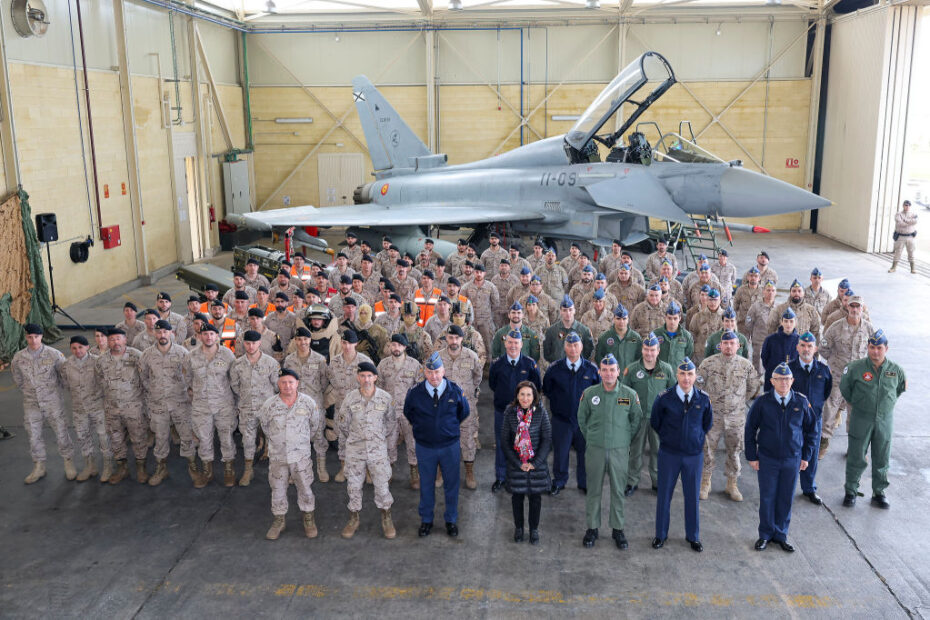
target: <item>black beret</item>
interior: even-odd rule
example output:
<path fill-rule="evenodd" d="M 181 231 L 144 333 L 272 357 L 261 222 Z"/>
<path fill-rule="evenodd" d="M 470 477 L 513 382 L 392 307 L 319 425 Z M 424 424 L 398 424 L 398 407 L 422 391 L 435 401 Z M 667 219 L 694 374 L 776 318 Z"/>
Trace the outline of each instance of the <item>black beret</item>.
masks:
<path fill-rule="evenodd" d="M 258 308 L 250 308 L 247 313 L 248 318 L 249 317 L 255 317 L 262 318 L 264 317 L 264 313 Z"/>
<path fill-rule="evenodd" d="M 217 291 L 219 290 L 217 286 L 213 283 L 209 283 L 205 285 L 204 290 L 207 291 Z M 128 302 L 127 305 L 129 305 Z"/>
<path fill-rule="evenodd" d="M 368 372 L 377 375 L 378 373 L 377 369 L 373 363 L 369 362 L 364 362 L 364 361 L 358 364 L 357 373 Z"/>
<path fill-rule="evenodd" d="M 213 324 L 207 323 L 205 324 L 204 324 L 202 328 L 201 333 L 208 332 L 219 333 L 217 328 Z"/>
<path fill-rule="evenodd" d="M 311 334 L 310 330 L 305 327 L 299 327 L 296 331 L 295 337 L 299 337 L 312 338 L 312 334 Z"/>
<path fill-rule="evenodd" d="M 289 376 L 299 381 L 299 376 L 297 372 L 291 369 L 287 368 L 282 368 L 279 372 L 279 378 L 282 377 Z"/>
<path fill-rule="evenodd" d="M 71 336 L 70 343 L 72 344 L 76 343 L 85 346 L 89 346 L 87 339 L 81 335 Z"/>
<path fill-rule="evenodd" d="M 171 325 L 168 321 L 162 319 L 155 322 L 155 329 L 162 329 L 171 331 L 173 329 Z"/>
<path fill-rule="evenodd" d="M 407 339 L 405 334 L 398 333 L 391 336 L 391 342 L 395 342 L 400 344 L 406 347 L 409 343 Z"/>
<path fill-rule="evenodd" d="M 341 275 L 339 279 L 339 283 L 342 284 L 351 284 L 351 277 L 347 275 Z"/>
<path fill-rule="evenodd" d="M 453 324 L 448 327 L 448 335 L 455 335 L 460 337 L 464 337 L 464 333 L 460 326 Z"/>
<path fill-rule="evenodd" d="M 243 342 L 257 342 L 261 340 L 261 335 L 258 331 L 252 330 L 246 330 L 243 335 Z"/>
<path fill-rule="evenodd" d="M 43 334 L 42 327 L 34 323 L 30 323 L 23 326 L 26 334 L 35 335 L 39 335 Z"/>
<path fill-rule="evenodd" d="M 233 276 L 235 277 L 239 277 L 244 278 L 245 276 L 244 272 L 240 271 L 234 271 Z"/>
<path fill-rule="evenodd" d="M 245 291 L 236 291 L 234 295 L 235 300 L 249 300 L 249 296 L 247 292 Z"/>
<path fill-rule="evenodd" d="M 188 303 L 194 302 L 199 303 L 200 303 L 200 299 L 198 296 L 194 295 L 190 295 L 188 299 Z"/>
<path fill-rule="evenodd" d="M 114 327 L 110 329 L 109 329 L 107 333 L 108 336 L 120 335 L 124 336 L 126 335 L 125 331 L 119 328 Z"/>
<path fill-rule="evenodd" d="M 130 308 L 135 311 L 138 311 L 137 305 L 130 301 L 128 301 L 124 304 L 124 308 Z"/>
<path fill-rule="evenodd" d="M 169 294 L 165 292 L 159 292 L 156 297 L 156 300 L 166 300 L 170 302 L 171 298 Z"/>
<path fill-rule="evenodd" d="M 358 337 L 355 331 L 350 329 L 345 331 L 342 337 L 343 341 L 350 343 L 358 343 Z"/>
<path fill-rule="evenodd" d="M 253 264 L 258 265 L 260 264 L 258 260 L 254 258 L 249 258 L 246 262 L 246 264 Z"/>
<path fill-rule="evenodd" d="M 357 306 L 357 304 L 356 300 L 352 297 L 346 297 L 343 301 L 343 305 L 346 306 Z"/>
<path fill-rule="evenodd" d="M 261 285 L 255 290 L 258 292 L 263 292 L 267 294 L 269 293 L 269 289 L 263 285 Z"/>

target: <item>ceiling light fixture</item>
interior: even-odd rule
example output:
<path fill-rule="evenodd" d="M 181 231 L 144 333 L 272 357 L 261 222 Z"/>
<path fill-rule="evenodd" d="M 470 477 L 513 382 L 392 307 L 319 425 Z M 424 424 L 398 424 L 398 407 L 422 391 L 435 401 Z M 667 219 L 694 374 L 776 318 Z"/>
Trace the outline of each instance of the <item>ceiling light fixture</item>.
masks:
<path fill-rule="evenodd" d="M 449 10 L 454 10 L 458 11 L 463 10 L 462 0 L 450 0 L 449 5 Z"/>
<path fill-rule="evenodd" d="M 722 24 L 723 23 L 719 24 L 716 30 L 716 36 L 721 36 L 722 32 L 721 30 Z"/>
<path fill-rule="evenodd" d="M 276 5 L 274 1 L 275 0 L 267 0 L 266 6 L 267 12 L 273 14 L 277 12 Z"/>
<path fill-rule="evenodd" d="M 600 9 L 600 0 L 586 0 L 586 8 L 589 9 Z"/>

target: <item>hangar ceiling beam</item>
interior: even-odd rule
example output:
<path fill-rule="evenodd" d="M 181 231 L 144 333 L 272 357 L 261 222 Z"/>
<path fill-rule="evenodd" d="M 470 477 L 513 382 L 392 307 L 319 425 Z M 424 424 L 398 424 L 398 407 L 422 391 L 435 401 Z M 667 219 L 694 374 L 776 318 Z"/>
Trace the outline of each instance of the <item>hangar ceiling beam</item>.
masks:
<path fill-rule="evenodd" d="M 431 17 L 432 13 L 432 0 L 418 0 L 418 4 L 421 12 L 426 18 Z"/>

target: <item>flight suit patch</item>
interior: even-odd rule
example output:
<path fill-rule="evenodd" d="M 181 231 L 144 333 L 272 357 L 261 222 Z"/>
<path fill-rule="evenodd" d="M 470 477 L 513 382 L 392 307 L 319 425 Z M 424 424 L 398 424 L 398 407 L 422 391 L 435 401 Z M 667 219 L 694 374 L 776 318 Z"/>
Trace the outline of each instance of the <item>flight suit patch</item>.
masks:
<path fill-rule="evenodd" d="M 628 398 L 619 398 L 618 397 L 617 402 L 619 405 L 628 406 L 631 404 L 631 400 Z"/>
<path fill-rule="evenodd" d="M 862 374 L 862 379 L 867 382 L 871 382 L 873 378 L 873 376 L 871 372 L 866 372 Z"/>
<path fill-rule="evenodd" d="M 893 371 L 886 371 L 884 374 L 884 376 L 889 377 L 896 377 L 896 375 L 897 373 Z"/>

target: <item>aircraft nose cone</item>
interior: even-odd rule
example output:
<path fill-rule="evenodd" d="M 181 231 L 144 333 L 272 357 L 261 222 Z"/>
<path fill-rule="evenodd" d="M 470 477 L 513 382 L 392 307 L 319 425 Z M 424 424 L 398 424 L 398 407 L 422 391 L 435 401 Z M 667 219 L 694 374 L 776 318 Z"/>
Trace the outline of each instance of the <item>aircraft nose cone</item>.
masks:
<path fill-rule="evenodd" d="M 832 205 L 831 201 L 783 181 L 752 171 L 737 167 L 731 167 L 724 171 L 720 183 L 721 208 L 720 215 L 727 217 L 748 217 L 772 215 L 816 209 Z"/>

